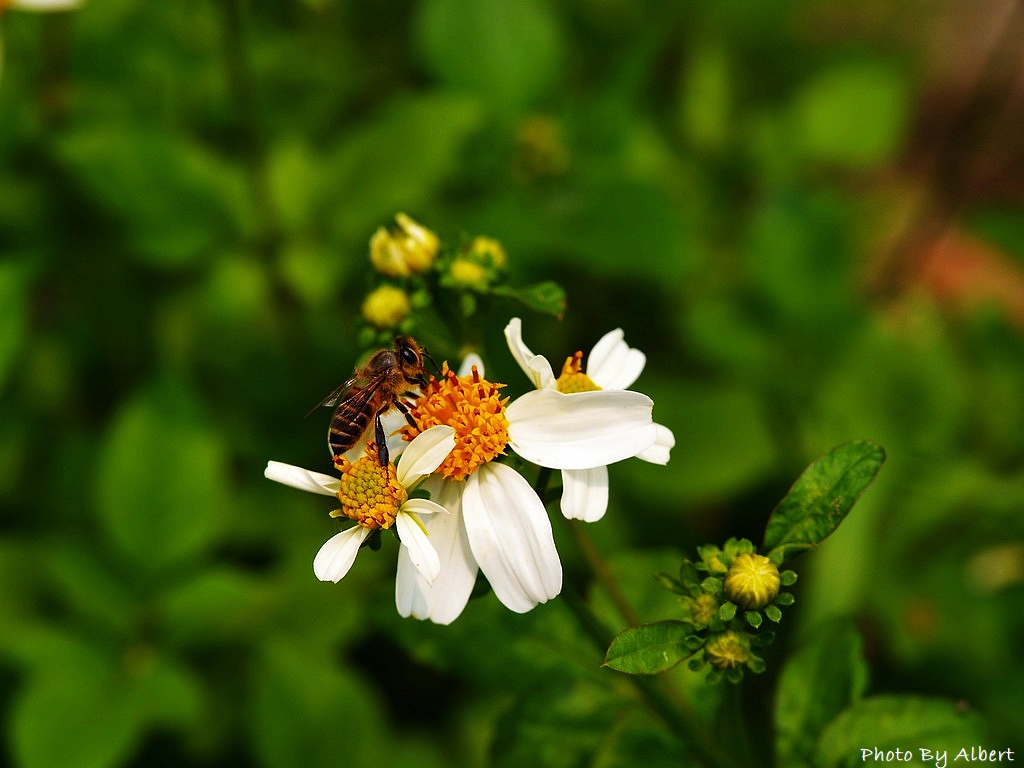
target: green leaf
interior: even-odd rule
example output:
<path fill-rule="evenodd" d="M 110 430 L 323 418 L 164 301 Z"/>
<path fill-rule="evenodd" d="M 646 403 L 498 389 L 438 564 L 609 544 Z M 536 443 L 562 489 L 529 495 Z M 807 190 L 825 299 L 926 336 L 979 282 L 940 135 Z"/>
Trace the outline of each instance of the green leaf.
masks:
<path fill-rule="evenodd" d="M 557 283 L 550 281 L 523 287 L 497 286 L 490 292 L 494 295 L 510 298 L 520 302 L 538 312 L 552 315 L 559 319 L 563 318 L 567 301 L 564 289 Z"/>
<path fill-rule="evenodd" d="M 908 116 L 907 84 L 898 70 L 877 62 L 864 62 L 843 65 L 818 75 L 806 85 L 797 98 L 794 111 L 797 137 L 803 151 L 810 159 L 856 167 L 867 167 L 883 162 L 893 156 L 899 148 L 904 135 Z"/>
<path fill-rule="evenodd" d="M 868 671 L 862 653 L 862 640 L 850 621 L 838 620 L 824 624 L 814 631 L 810 641 L 790 657 L 780 674 L 775 705 L 776 741 L 774 745 L 779 766 L 809 766 L 819 736 L 824 727 L 843 710 L 860 699 L 866 687 Z"/>
<path fill-rule="evenodd" d="M 267 602 L 258 582 L 243 572 L 224 568 L 205 571 L 197 577 L 161 594 L 157 607 L 166 636 L 171 644 L 201 647 L 244 638 L 258 629 Z"/>
<path fill-rule="evenodd" d="M 229 498 L 224 449 L 216 435 L 199 422 L 186 394 L 172 387 L 163 387 L 144 393 L 120 408 L 101 451 L 96 491 L 100 517 L 112 542 L 137 565 L 154 571 L 198 554 L 219 536 L 228 517 Z"/>
<path fill-rule="evenodd" d="M 44 548 L 41 558 L 51 579 L 55 581 L 62 597 L 68 601 L 72 608 L 88 618 L 100 621 L 115 633 L 122 634 L 131 625 L 135 606 L 123 584 L 108 571 L 92 552 L 82 547 L 66 544 Z"/>
<path fill-rule="evenodd" d="M 681 621 L 667 620 L 625 630 L 614 638 L 607 652 L 604 665 L 628 674 L 653 674 L 669 669 L 692 654 L 685 642 L 693 633 L 693 626 Z"/>
<path fill-rule="evenodd" d="M 876 475 L 885 460 L 885 452 L 881 447 L 871 441 L 859 440 L 843 444 L 833 449 L 811 464 L 800 476 L 772 513 L 765 531 L 764 549 L 770 550 L 769 555 L 778 554 L 784 562 L 794 554 L 816 546 L 835 530 Z"/>
<path fill-rule="evenodd" d="M 194 721 L 200 711 L 200 689 L 194 678 L 184 670 L 157 657 L 147 646 L 131 647 L 120 663 L 115 663 L 93 647 L 69 635 L 64 635 L 62 653 L 50 655 L 46 662 L 35 667 L 13 706 L 11 721 L 11 736 L 18 764 L 24 768 L 111 768 L 125 763 L 150 727 L 155 724 L 178 724 Z"/>
<path fill-rule="evenodd" d="M 500 0 L 429 0 L 422 4 L 416 28 L 418 42 L 432 70 L 446 83 L 471 92 L 482 100 L 500 109 L 526 106 L 550 87 L 558 74 L 563 45 L 560 30 L 548 4 L 529 0 L 505 3 Z"/>
<path fill-rule="evenodd" d="M 352 768 L 375 765 L 373 744 L 380 738 L 383 715 L 377 702 L 359 680 L 337 664 L 332 653 L 290 640 L 275 639 L 266 645 L 255 674 L 256 688 L 250 711 L 252 738 L 262 765 L 273 768 L 331 768 L 341 763 Z M 336 737 L 343 728 L 341 743 Z"/>
<path fill-rule="evenodd" d="M 980 716 L 971 712 L 965 712 L 953 701 L 922 697 L 892 695 L 868 698 L 852 706 L 840 714 L 820 735 L 812 763 L 817 768 L 849 767 L 865 765 L 861 750 L 869 747 L 883 751 L 913 748 L 912 758 L 920 759 L 919 748 L 948 752 L 948 765 L 957 765 L 956 756 L 963 750 L 984 743 L 985 731 Z"/>
<path fill-rule="evenodd" d="M 330 211 L 336 232 L 345 239 L 367 242 L 374 229 L 390 220 L 396 212 L 404 211 L 429 228 L 432 222 L 419 220 L 418 208 L 430 201 L 434 189 L 457 168 L 458 153 L 463 143 L 481 122 L 482 114 L 478 104 L 465 98 L 448 94 L 431 95 L 394 99 L 383 109 L 346 137 L 325 165 L 322 204 Z M 334 213 L 339 200 L 345 200 L 345 216 L 338 216 Z"/>
<path fill-rule="evenodd" d="M 126 223 L 129 237 L 143 260 L 166 267 L 180 267 L 194 264 L 203 258 L 207 248 L 219 237 L 250 229 L 253 219 L 245 179 L 240 169 L 202 147 L 176 134 L 148 132 L 122 125 L 104 125 L 78 129 L 63 136 L 59 144 L 60 155 L 93 197 Z"/>

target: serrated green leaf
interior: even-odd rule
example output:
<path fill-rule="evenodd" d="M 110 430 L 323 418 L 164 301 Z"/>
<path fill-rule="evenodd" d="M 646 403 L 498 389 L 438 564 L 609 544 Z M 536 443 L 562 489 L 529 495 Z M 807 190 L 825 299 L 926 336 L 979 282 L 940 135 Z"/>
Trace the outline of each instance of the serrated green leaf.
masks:
<path fill-rule="evenodd" d="M 685 622 L 667 620 L 628 629 L 616 636 L 608 650 L 604 665 L 622 672 L 633 674 L 654 674 L 671 668 L 692 654 L 685 641 L 693 634 L 694 628 Z"/>
<path fill-rule="evenodd" d="M 775 748 L 778 766 L 809 766 L 819 735 L 828 723 L 847 707 L 859 700 L 866 688 L 868 671 L 862 655 L 862 640 L 850 621 L 840 620 L 826 624 L 815 631 L 810 641 L 790 657 L 780 675 L 775 704 L 776 737 Z"/>
<path fill-rule="evenodd" d="M 885 451 L 872 441 L 858 440 L 837 446 L 810 465 L 800 476 L 772 513 L 765 530 L 764 549 L 776 554 L 781 552 L 784 560 L 801 551 L 814 547 L 834 531 L 842 521 L 860 496 L 873 480 L 885 460 Z"/>
<path fill-rule="evenodd" d="M 864 765 L 861 749 L 869 747 L 884 752 L 898 748 L 905 751 L 910 746 L 948 752 L 949 765 L 956 764 L 955 757 L 961 750 L 984 743 L 985 733 L 982 720 L 976 713 L 962 711 L 955 702 L 943 699 L 893 695 L 885 695 L 862 700 L 842 712 L 822 731 L 813 756 L 814 768 L 850 768 Z"/>
<path fill-rule="evenodd" d="M 164 387 L 143 394 L 122 407 L 107 436 L 101 452 L 96 490 L 100 517 L 112 542 L 136 565 L 149 570 L 158 570 L 196 554 L 215 540 L 227 519 L 230 499 L 227 487 L 224 449 L 218 437 L 198 421 L 187 395 L 171 387 Z"/>
<path fill-rule="evenodd" d="M 567 301 L 565 291 L 559 284 L 549 281 L 523 287 L 499 286 L 491 290 L 493 295 L 509 298 L 517 301 L 536 311 L 552 315 L 559 319 L 563 318 Z"/>

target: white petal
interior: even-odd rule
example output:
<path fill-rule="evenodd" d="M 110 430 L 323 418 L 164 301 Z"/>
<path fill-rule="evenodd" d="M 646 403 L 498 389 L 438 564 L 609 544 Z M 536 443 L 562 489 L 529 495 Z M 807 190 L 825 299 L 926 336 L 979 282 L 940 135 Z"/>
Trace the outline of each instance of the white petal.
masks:
<path fill-rule="evenodd" d="M 657 428 L 651 419 L 652 401 L 645 395 L 631 391 L 607 390 L 565 394 L 552 390 L 535 390 L 522 396 L 508 406 L 506 413 L 510 423 L 509 434 L 511 447 L 522 457 L 541 466 L 559 469 L 582 469 L 606 465 L 635 456 L 653 444 L 657 437 Z"/>
<path fill-rule="evenodd" d="M 430 500 L 421 498 L 413 498 L 406 501 L 401 508 L 418 516 L 428 516 L 439 513 L 445 514 L 449 514 L 447 509 L 436 503 Z"/>
<path fill-rule="evenodd" d="M 461 614 L 467 603 L 475 583 L 478 568 L 470 549 L 461 515 L 461 493 L 466 483 L 454 481 L 436 481 L 432 479 L 423 485 L 432 491 L 434 497 L 450 514 L 434 514 L 422 521 L 427 530 L 431 544 L 439 557 L 440 571 L 436 580 L 431 585 L 417 569 L 405 547 L 400 548 L 396 581 L 396 606 L 400 615 L 430 620 L 439 624 L 449 624 Z"/>
<path fill-rule="evenodd" d="M 24 10 L 28 10 L 41 12 L 52 11 L 60 11 L 74 8 L 80 5 L 81 0 L 11 0 L 8 7 Z"/>
<path fill-rule="evenodd" d="M 430 428 L 417 435 L 408 445 L 399 460 L 396 471 L 398 481 L 406 489 L 414 486 L 437 469 L 455 446 L 454 428 L 444 425 L 439 425 Z"/>
<path fill-rule="evenodd" d="M 535 388 L 549 388 L 555 386 L 555 377 L 550 364 L 545 357 L 533 353 L 523 342 L 521 334 L 521 318 L 512 318 L 504 331 L 509 348 L 513 356 L 525 374 L 529 377 Z"/>
<path fill-rule="evenodd" d="M 563 492 L 560 505 L 563 515 L 568 519 L 578 519 L 588 522 L 594 522 L 602 518 L 607 510 L 609 494 L 607 467 L 601 466 L 588 469 L 576 470 L 562 470 Z"/>
<path fill-rule="evenodd" d="M 508 466 L 491 462 L 483 466 L 467 479 L 463 500 L 463 516 L 473 555 L 501 602 L 512 611 L 523 613 L 557 595 L 562 587 L 562 571 L 545 508 L 535 491 L 524 478 Z"/>
<path fill-rule="evenodd" d="M 458 370 L 457 375 L 460 377 L 471 375 L 473 367 L 476 367 L 481 378 L 484 374 L 484 366 L 482 358 L 477 353 L 469 353 L 464 359 Z"/>
<path fill-rule="evenodd" d="M 340 479 L 292 465 L 275 461 L 269 461 L 264 473 L 266 478 L 298 489 L 324 495 L 336 496 L 340 486 Z"/>
<path fill-rule="evenodd" d="M 337 582 L 346 575 L 354 562 L 360 546 L 370 533 L 370 529 L 356 525 L 331 537 L 319 550 L 314 560 L 313 567 L 315 575 L 322 581 L 328 581 Z"/>
<path fill-rule="evenodd" d="M 645 367 L 646 356 L 638 350 L 630 347 L 624 341 L 624 332 L 620 329 L 615 329 L 601 338 L 592 350 L 587 360 L 586 371 L 589 378 L 604 389 L 616 390 L 626 389 L 635 382 Z"/>
<path fill-rule="evenodd" d="M 431 542 L 425 529 L 421 527 L 421 522 L 403 508 L 396 517 L 395 525 L 402 544 L 412 563 L 427 581 L 432 584 L 437 578 L 440 571 L 440 559 Z"/>
<path fill-rule="evenodd" d="M 661 424 L 655 424 L 658 429 L 657 436 L 654 444 L 637 454 L 636 457 L 648 462 L 663 465 L 668 463 L 670 456 L 670 450 L 675 444 L 674 435 L 671 430 Z"/>

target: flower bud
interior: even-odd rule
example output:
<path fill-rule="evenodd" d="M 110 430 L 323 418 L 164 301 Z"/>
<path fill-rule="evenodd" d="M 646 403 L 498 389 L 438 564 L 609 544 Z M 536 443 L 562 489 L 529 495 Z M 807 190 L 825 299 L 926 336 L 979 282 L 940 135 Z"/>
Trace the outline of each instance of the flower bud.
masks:
<path fill-rule="evenodd" d="M 710 664 L 718 669 L 734 669 L 742 666 L 751 661 L 754 657 L 750 649 L 749 636 L 733 630 L 729 630 L 710 637 L 705 645 L 705 655 Z"/>
<path fill-rule="evenodd" d="M 451 283 L 455 286 L 461 288 L 476 288 L 482 290 L 486 288 L 488 283 L 488 274 L 485 268 L 479 264 L 464 258 L 458 258 L 451 263 L 449 274 Z"/>
<path fill-rule="evenodd" d="M 391 285 L 382 285 L 370 293 L 364 301 L 362 308 L 363 315 L 368 322 L 380 329 L 394 328 L 408 316 L 411 310 L 410 299 L 404 291 Z"/>
<path fill-rule="evenodd" d="M 474 260 L 493 269 L 504 269 L 507 264 L 507 254 L 498 240 L 484 236 L 476 236 L 470 244 L 470 253 Z"/>
<path fill-rule="evenodd" d="M 399 213 L 395 216 L 399 228 L 392 232 L 382 227 L 378 228 L 370 240 L 370 258 L 373 265 L 380 273 L 390 277 L 407 277 L 413 273 L 425 271 L 431 267 L 440 247 L 440 241 L 433 232 L 425 228 L 403 213 Z"/>
<path fill-rule="evenodd" d="M 780 576 L 777 568 L 766 556 L 754 554 L 741 554 L 735 558 L 725 577 L 724 584 L 727 597 L 736 604 L 746 609 L 758 609 L 770 604 L 777 594 L 780 586 Z"/>

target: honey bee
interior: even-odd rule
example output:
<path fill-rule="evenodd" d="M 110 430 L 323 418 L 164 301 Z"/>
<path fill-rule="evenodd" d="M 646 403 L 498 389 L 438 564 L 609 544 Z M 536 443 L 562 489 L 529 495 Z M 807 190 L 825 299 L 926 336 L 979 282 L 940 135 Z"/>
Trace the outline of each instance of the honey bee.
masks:
<path fill-rule="evenodd" d="M 413 427 L 417 426 L 402 398 L 414 388 L 426 384 L 426 370 L 424 359 L 434 360 L 412 337 L 403 335 L 394 338 L 393 349 L 382 349 L 373 354 L 364 366 L 356 369 L 355 374 L 334 390 L 312 410 L 322 406 L 335 407 L 328 432 L 328 441 L 333 457 L 337 460 L 359 442 L 373 420 L 380 464 L 386 467 L 390 459 L 380 416 L 397 407 Z"/>

